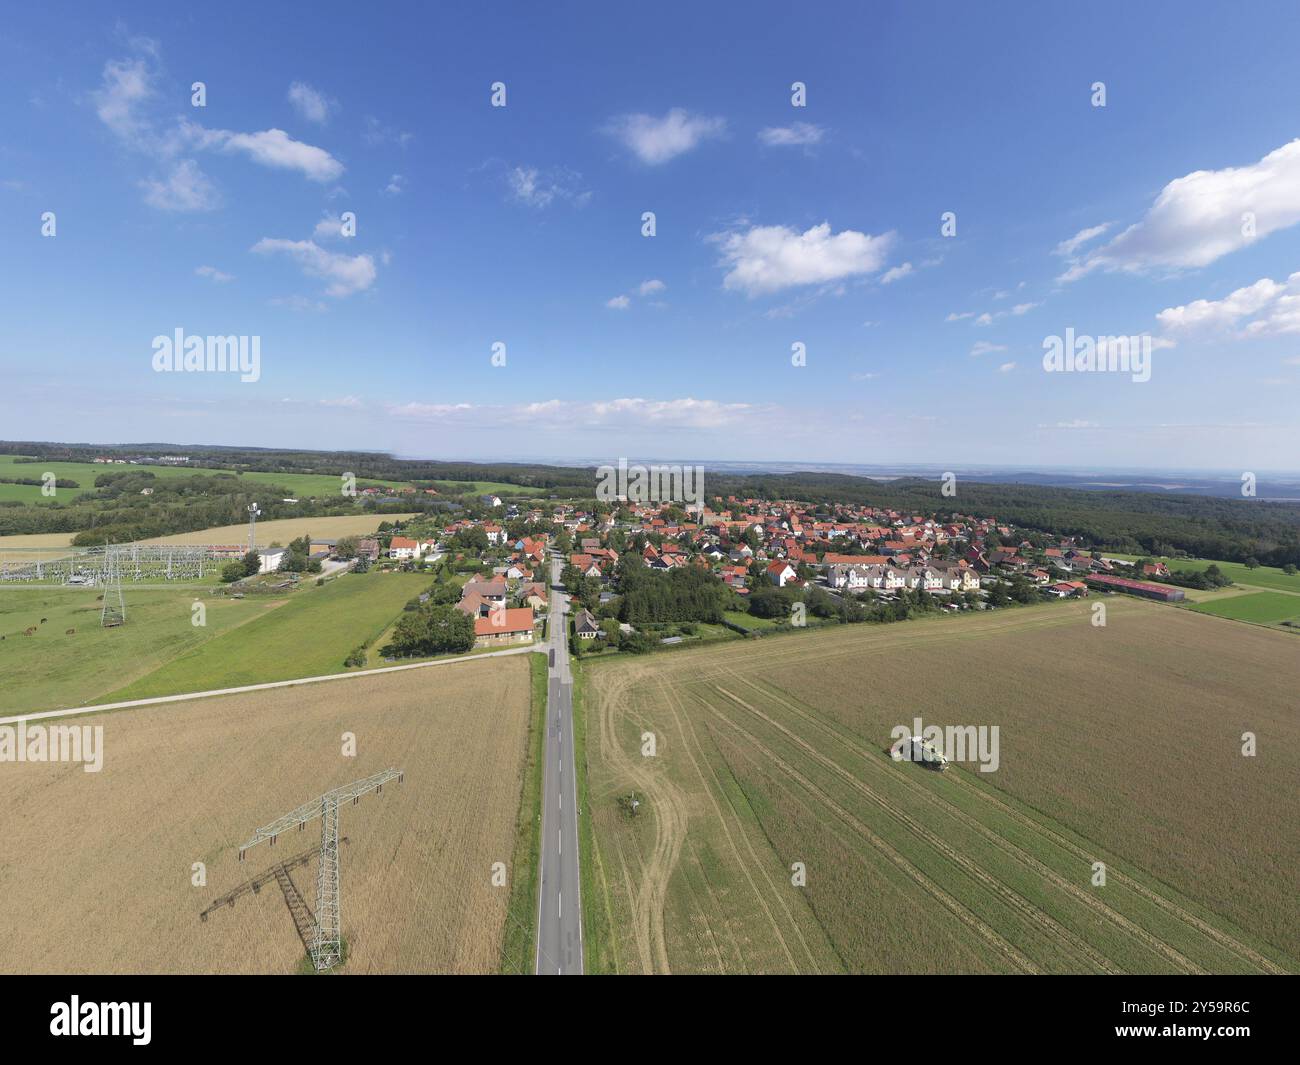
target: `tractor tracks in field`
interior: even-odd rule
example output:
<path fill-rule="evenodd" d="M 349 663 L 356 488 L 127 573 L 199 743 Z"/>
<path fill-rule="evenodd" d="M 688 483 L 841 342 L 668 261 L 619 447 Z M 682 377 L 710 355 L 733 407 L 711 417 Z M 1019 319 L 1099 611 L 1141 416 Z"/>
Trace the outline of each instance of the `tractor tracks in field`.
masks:
<path fill-rule="evenodd" d="M 1049 867 L 966 812 L 917 782 L 899 776 L 905 787 L 975 830 L 1005 853 L 1023 862 L 1057 886 L 1157 952 L 1187 973 L 1204 974 L 1205 970 L 1176 949 L 1115 911 L 1084 889 L 1068 881 Z M 1180 905 L 1118 870 L 1108 868 L 1108 875 L 1153 905 L 1201 933 L 1221 947 L 1269 974 L 1285 975 L 1287 971 L 1259 952 L 1212 925 Z M 1091 864 L 1096 856 L 1060 833 L 1018 810 L 985 789 L 973 787 L 956 777 L 962 787 L 1021 826 L 1035 831 L 1067 852 Z M 796 715 L 862 756 L 865 763 L 883 770 L 887 768 L 869 757 L 870 752 L 858 752 L 850 740 L 809 712 L 761 686 L 733 673 L 735 680 L 776 701 Z M 753 711 L 783 732 L 789 732 L 758 711 Z"/>
<path fill-rule="evenodd" d="M 668 885 L 685 840 L 687 818 L 684 797 L 678 788 L 662 774 L 653 774 L 624 752 L 617 740 L 615 726 L 619 705 L 630 685 L 630 677 L 620 677 L 619 682 L 600 694 L 597 706 L 600 723 L 600 757 L 605 765 L 627 776 L 644 794 L 655 794 L 654 838 L 650 853 L 642 862 L 639 885 L 635 887 L 620 845 L 618 855 L 628 895 L 634 938 L 643 972 L 671 973 L 664 928 L 664 917 Z"/>
<path fill-rule="evenodd" d="M 706 778 L 692 747 L 703 752 L 702 745 L 692 725 L 689 740 L 682 718 L 682 704 L 670 685 L 660 678 L 659 685 L 666 698 L 670 713 L 681 737 L 685 751 L 705 794 L 709 799 L 736 864 L 742 870 L 750 888 L 768 920 L 793 972 L 800 972 L 799 965 L 764 894 L 750 872 L 751 868 L 758 868 L 768 887 L 797 938 L 813 970 L 817 969 L 816 959 L 797 922 L 772 879 L 767 863 L 757 854 L 734 809 L 731 818 L 749 854 L 749 862 L 744 859 L 727 824 L 728 820 L 717 798 L 718 793 L 725 793 L 714 769 L 709 767 L 712 786 Z"/>
<path fill-rule="evenodd" d="M 833 761 L 728 690 L 715 685 L 715 690 L 779 731 L 796 746 L 810 755 L 817 764 L 837 775 L 859 794 L 893 817 L 939 853 L 983 886 L 1026 921 L 1036 926 L 1052 939 L 1061 942 L 1101 971 L 1116 974 L 1120 972 L 1108 959 L 1071 930 L 1061 924 L 982 868 L 973 860 L 954 849 L 941 837 L 863 784 Z M 772 751 L 751 735 L 751 742 L 755 743 L 770 757 L 776 757 Z M 830 801 L 824 790 L 816 789 L 823 801 Z"/>
<path fill-rule="evenodd" d="M 858 817 L 838 803 L 821 788 L 741 726 L 712 706 L 707 706 L 715 716 L 743 737 L 763 755 L 827 807 L 894 865 L 967 926 L 1024 973 L 1038 974 L 1042 971 L 1031 959 L 899 853 Z M 735 696 L 718 688 L 728 699 L 736 700 Z"/>

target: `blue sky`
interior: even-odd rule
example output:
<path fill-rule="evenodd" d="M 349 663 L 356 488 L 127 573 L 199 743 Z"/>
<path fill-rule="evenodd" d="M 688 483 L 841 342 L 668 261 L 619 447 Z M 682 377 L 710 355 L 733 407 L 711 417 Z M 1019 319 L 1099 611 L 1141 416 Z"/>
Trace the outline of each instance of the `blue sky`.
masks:
<path fill-rule="evenodd" d="M 1300 17 L 1293 5 L 1251 4 L 1236 27 L 1213 4 L 1088 4 L 1076 11 L 909 2 L 896 4 L 661 5 L 641 12 L 610 4 L 400 5 L 130 5 L 120 20 L 96 3 L 11 11 L 0 47 L 0 230 L 7 253 L 0 261 L 0 438 L 388 449 L 409 456 L 496 459 L 662 457 L 839 462 L 1293 469 L 1300 465 L 1300 74 L 1293 53 Z M 154 371 L 152 339 L 181 328 L 187 334 L 260 336 L 260 378 Z M 1044 339 L 1074 334 L 1151 336 L 1151 374 L 1045 372 Z M 356 214 L 356 236 L 338 232 L 343 211 Z M 506 84 L 506 107 L 491 107 L 492 83 Z M 206 107 L 191 106 L 193 82 L 206 84 Z M 792 83 L 806 84 L 806 107 L 792 107 Z M 644 211 L 655 212 L 656 235 L 641 236 Z M 940 234 L 944 212 L 956 214 L 956 236 Z M 41 235 L 43 213 L 54 212 L 56 236 Z M 505 343 L 505 366 L 491 364 L 493 343 Z"/>

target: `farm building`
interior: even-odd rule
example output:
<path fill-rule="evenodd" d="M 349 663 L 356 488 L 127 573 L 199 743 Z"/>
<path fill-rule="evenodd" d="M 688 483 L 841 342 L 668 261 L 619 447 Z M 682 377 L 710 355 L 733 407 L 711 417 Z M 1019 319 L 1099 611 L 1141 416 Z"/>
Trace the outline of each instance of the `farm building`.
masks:
<path fill-rule="evenodd" d="M 1119 591 L 1167 602 L 1179 602 L 1185 600 L 1185 592 L 1180 588 L 1106 575 L 1094 574 L 1086 578 L 1088 583 L 1106 589 Z"/>
<path fill-rule="evenodd" d="M 533 611 L 529 608 L 498 608 L 489 611 L 488 615 L 477 618 L 475 624 L 476 646 L 481 647 L 519 642 L 531 642 L 533 638 Z"/>

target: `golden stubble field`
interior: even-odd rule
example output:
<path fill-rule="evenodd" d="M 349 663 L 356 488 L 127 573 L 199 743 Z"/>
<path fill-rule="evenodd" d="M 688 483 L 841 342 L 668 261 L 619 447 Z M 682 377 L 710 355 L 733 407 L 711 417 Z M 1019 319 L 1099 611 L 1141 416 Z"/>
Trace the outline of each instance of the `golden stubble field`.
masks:
<path fill-rule="evenodd" d="M 65 719 L 104 727 L 104 769 L 92 775 L 73 765 L 0 764 L 0 894 L 7 917 L 0 925 L 0 969 L 6 972 L 285 973 L 296 971 L 305 954 L 283 894 L 274 881 L 200 921 L 211 901 L 284 860 L 319 846 L 319 821 L 252 850 L 241 865 L 236 848 L 257 828 L 320 794 L 392 766 L 405 770 L 405 781 L 341 810 L 341 892 L 344 935 L 351 953 L 343 973 L 495 972 L 499 962 L 509 888 L 491 886 L 491 866 L 512 860 L 529 721 L 529 669 L 523 656 Z M 317 865 L 314 857 L 290 875 L 307 906 L 314 909 Z M 207 864 L 207 887 L 190 885 L 195 861 Z M 356 734 L 357 756 L 341 756 L 343 733 Z"/>
<path fill-rule="evenodd" d="M 1108 625 L 1097 629 L 1084 602 L 879 627 L 865 626 L 587 666 L 586 706 L 595 874 L 607 904 L 595 918 L 609 927 L 605 967 L 628 971 L 1272 972 L 1295 968 L 1300 925 L 1294 878 L 1300 859 L 1300 704 L 1300 648 L 1293 637 L 1138 601 L 1108 599 Z M 941 775 L 891 763 L 881 754 L 892 728 L 918 716 L 927 724 L 999 725 L 1001 766 L 989 775 L 964 765 Z M 644 800 L 644 813 L 632 822 L 617 806 L 633 790 Z M 1094 859 L 1108 862 L 1109 882 L 1099 889 L 1090 882 Z M 646 730 L 658 736 L 658 756 L 642 758 L 639 749 Z M 808 885 L 790 885 L 794 859 L 807 863 Z M 1241 734 L 1258 735 L 1258 757 L 1241 756 Z"/>
<path fill-rule="evenodd" d="M 285 544 L 305 534 L 330 539 L 373 534 L 381 522 L 406 520 L 414 516 L 410 514 L 385 515 L 349 515 L 271 520 L 260 522 L 257 527 L 258 544 L 266 545 L 276 542 Z M 0 561 L 12 564 L 61 557 L 70 546 L 75 533 L 51 533 L 2 536 L 0 542 Z M 164 536 L 141 542 L 170 544 L 241 544 L 247 541 L 249 526 L 245 523 Z"/>

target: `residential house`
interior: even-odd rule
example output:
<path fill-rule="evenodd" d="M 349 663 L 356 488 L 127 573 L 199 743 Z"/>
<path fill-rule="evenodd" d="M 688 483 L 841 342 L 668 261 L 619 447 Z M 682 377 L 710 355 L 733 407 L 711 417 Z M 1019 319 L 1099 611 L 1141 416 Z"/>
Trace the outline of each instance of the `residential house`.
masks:
<path fill-rule="evenodd" d="M 394 536 L 391 540 L 388 554 L 390 558 L 404 560 L 414 559 L 420 557 L 420 545 L 416 540 L 400 536 Z"/>
<path fill-rule="evenodd" d="M 787 562 L 782 559 L 769 563 L 766 569 L 768 577 L 775 586 L 782 587 L 797 578 L 797 574 L 794 568 Z"/>
<path fill-rule="evenodd" d="M 576 615 L 574 624 L 576 637 L 581 640 L 590 640 L 600 635 L 602 631 L 596 618 L 588 611 L 584 609 Z"/>
<path fill-rule="evenodd" d="M 498 606 L 490 609 L 487 615 L 478 617 L 475 621 L 476 646 L 483 647 L 502 644 L 531 643 L 533 639 L 533 611 L 529 608 L 509 608 Z"/>

